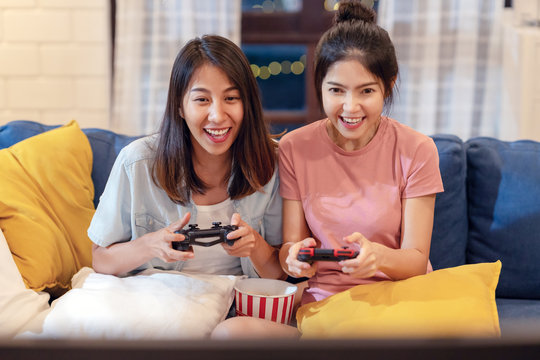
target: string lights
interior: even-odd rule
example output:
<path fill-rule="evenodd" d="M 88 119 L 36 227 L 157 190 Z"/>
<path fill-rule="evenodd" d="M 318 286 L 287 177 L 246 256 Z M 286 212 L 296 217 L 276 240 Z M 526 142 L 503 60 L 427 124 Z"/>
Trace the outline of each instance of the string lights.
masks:
<path fill-rule="evenodd" d="M 282 74 L 287 75 L 289 74 L 300 75 L 304 72 L 305 68 L 306 60 L 306 55 L 302 55 L 298 60 L 292 62 L 288 60 L 280 61 L 282 62 L 274 61 L 271 62 L 267 65 L 259 66 L 255 64 L 250 65 L 253 73 L 256 78 L 263 80 L 267 80 L 272 76 L 276 76 Z"/>

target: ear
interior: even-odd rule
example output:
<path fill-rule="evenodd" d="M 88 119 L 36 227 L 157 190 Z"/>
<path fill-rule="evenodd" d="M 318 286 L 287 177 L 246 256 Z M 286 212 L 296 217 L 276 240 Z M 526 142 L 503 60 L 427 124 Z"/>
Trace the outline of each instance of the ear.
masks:
<path fill-rule="evenodd" d="M 183 112 L 181 108 L 179 108 L 178 111 L 181 118 L 184 118 L 184 116 Z"/>

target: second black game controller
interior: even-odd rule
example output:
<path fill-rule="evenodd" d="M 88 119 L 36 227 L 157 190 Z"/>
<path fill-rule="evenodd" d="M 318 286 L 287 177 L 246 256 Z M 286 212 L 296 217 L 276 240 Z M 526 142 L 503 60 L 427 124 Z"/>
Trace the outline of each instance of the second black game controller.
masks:
<path fill-rule="evenodd" d="M 238 229 L 237 225 L 229 225 L 221 226 L 221 222 L 213 222 L 211 228 L 207 229 L 200 229 L 197 224 L 189 224 L 188 229 L 181 229 L 174 232 L 185 236 L 185 240 L 172 242 L 173 249 L 183 251 L 188 251 L 191 245 L 195 245 L 207 247 L 223 242 L 225 242 L 229 245 L 233 245 L 235 241 L 240 238 L 228 239 L 227 236 L 229 233 Z M 200 238 L 209 238 L 212 237 L 220 237 L 216 240 L 206 242 L 196 241 Z"/>
<path fill-rule="evenodd" d="M 345 247 L 337 249 L 324 249 L 308 247 L 300 248 L 297 258 L 300 261 L 306 262 L 321 261 L 340 261 L 355 258 L 360 252 Z"/>

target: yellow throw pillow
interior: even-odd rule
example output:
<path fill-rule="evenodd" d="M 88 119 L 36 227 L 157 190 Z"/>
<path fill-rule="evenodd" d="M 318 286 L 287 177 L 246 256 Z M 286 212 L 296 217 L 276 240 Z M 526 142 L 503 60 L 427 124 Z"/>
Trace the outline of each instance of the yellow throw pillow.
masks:
<path fill-rule="evenodd" d="M 426 274 L 399 281 L 387 281 L 357 286 L 318 302 L 306 304 L 299 308 L 297 314 L 298 327 L 302 334 L 302 338 L 370 338 L 393 337 L 500 337 L 500 330 L 495 297 L 495 292 L 501 268 L 501 261 L 496 262 L 473 264 L 439 270 Z"/>
<path fill-rule="evenodd" d="M 1 174 L 0 179 L 0 227 L 4 234 L 15 262 L 27 287 L 38 291 L 45 290 L 58 297 L 69 288 L 71 277 L 84 266 L 91 266 L 91 242 L 87 236 L 86 232 L 95 210 L 93 205 L 94 189 L 91 177 L 92 165 L 92 152 L 88 139 L 74 120 L 68 124 L 29 138 L 0 151 Z"/>

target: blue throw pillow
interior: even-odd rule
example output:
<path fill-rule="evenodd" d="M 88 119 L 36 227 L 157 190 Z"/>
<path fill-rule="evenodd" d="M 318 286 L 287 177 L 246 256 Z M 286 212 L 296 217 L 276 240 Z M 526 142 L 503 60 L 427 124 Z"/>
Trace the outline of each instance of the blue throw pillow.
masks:
<path fill-rule="evenodd" d="M 468 164 L 467 187 L 469 202 L 469 242 L 467 250 L 467 261 L 471 263 L 489 262 L 501 259 L 502 267 L 497 293 L 497 297 L 522 298 L 540 298 L 540 143 L 526 140 L 507 142 L 490 138 L 473 138 L 466 143 L 467 158 Z"/>
<path fill-rule="evenodd" d="M 463 142 L 455 135 L 436 135 L 432 137 L 437 147 L 439 155 L 439 164 L 445 192 L 437 194 L 435 206 L 435 214 L 430 256 L 430 260 L 434 269 L 438 269 L 457 266 L 465 264 L 467 241 L 467 213 L 465 152 Z"/>

